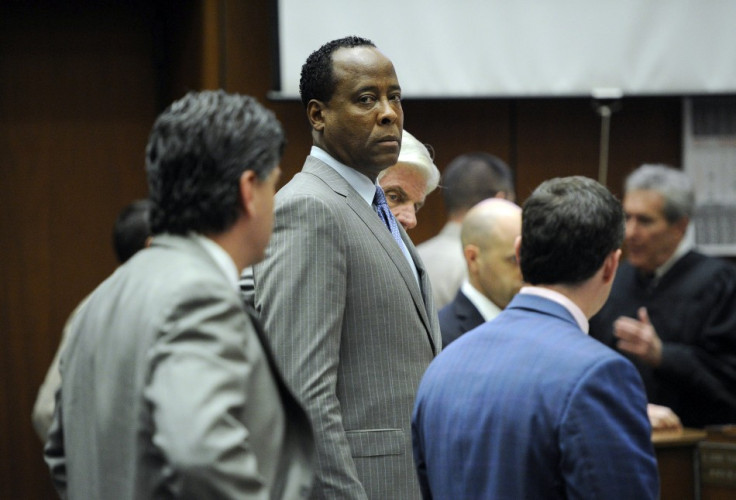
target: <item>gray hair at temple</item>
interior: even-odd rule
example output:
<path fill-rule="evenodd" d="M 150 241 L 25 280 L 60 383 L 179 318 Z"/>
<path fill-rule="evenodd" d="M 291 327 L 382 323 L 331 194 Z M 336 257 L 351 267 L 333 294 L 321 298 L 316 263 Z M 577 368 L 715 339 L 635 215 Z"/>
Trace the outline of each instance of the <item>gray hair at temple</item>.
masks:
<path fill-rule="evenodd" d="M 431 156 L 426 146 L 418 140 L 405 129 L 402 134 L 402 140 L 400 153 L 397 162 L 412 167 L 425 179 L 426 183 L 425 194 L 429 194 L 437 188 L 440 178 L 440 173 Z M 378 182 L 385 174 L 390 167 L 381 171 L 378 175 Z"/>
<path fill-rule="evenodd" d="M 663 213 L 668 223 L 673 223 L 685 217 L 690 218 L 694 211 L 695 200 L 693 184 L 689 177 L 682 171 L 665 165 L 653 164 L 644 164 L 632 172 L 625 181 L 625 192 L 640 190 L 648 190 L 656 192 L 662 196 L 664 201 Z"/>

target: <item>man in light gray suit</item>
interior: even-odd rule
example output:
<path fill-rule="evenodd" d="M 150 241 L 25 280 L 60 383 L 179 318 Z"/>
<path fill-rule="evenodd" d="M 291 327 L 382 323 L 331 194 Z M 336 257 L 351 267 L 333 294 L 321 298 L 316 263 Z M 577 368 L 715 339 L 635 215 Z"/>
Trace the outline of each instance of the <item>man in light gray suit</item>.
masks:
<path fill-rule="evenodd" d="M 301 95 L 312 130 L 313 146 L 302 171 L 277 193 L 274 233 L 263 263 L 254 267 L 255 300 L 284 376 L 306 406 L 314 425 L 317 447 L 317 479 L 312 498 L 361 499 L 414 499 L 420 495 L 412 463 L 410 419 L 416 388 L 428 364 L 442 347 L 427 274 L 410 239 L 388 210 L 376 183 L 378 173 L 398 160 L 403 121 L 400 87 L 392 63 L 368 40 L 350 37 L 330 42 L 310 55 L 301 71 Z"/>
<path fill-rule="evenodd" d="M 147 170 L 152 207 L 151 222 L 154 239 L 150 248 L 135 255 L 94 291 L 71 325 L 69 344 L 61 356 L 62 384 L 45 454 L 56 487 L 63 498 L 96 499 L 188 498 L 287 499 L 307 497 L 311 486 L 314 445 L 307 415 L 279 377 L 257 321 L 247 311 L 237 293 L 238 272 L 261 259 L 272 230 L 274 195 L 284 141 L 282 129 L 275 117 L 252 98 L 220 92 L 190 93 L 167 109 L 155 122 L 147 149 Z"/>

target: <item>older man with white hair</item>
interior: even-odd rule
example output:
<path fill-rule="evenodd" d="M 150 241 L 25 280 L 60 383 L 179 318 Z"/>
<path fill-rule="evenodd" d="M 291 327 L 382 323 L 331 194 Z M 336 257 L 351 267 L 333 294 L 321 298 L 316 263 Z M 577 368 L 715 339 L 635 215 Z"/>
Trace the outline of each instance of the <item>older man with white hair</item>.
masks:
<path fill-rule="evenodd" d="M 736 267 L 723 260 L 710 257 L 694 251 L 686 232 L 694 207 L 693 184 L 683 171 L 660 165 L 644 165 L 633 172 L 626 180 L 623 204 L 626 217 L 625 247 L 628 259 L 620 265 L 608 302 L 590 322 L 590 334 L 627 355 L 635 362 L 644 381 L 650 402 L 670 407 L 687 427 L 701 427 L 714 424 L 736 423 Z"/>
<path fill-rule="evenodd" d="M 396 164 L 380 172 L 377 178 L 380 185 L 384 191 L 389 208 L 395 217 L 407 231 L 414 228 L 417 224 L 417 213 L 424 204 L 426 197 L 437 188 L 440 178 L 440 173 L 433 160 L 426 146 L 404 129 L 402 139 L 401 150 Z"/>

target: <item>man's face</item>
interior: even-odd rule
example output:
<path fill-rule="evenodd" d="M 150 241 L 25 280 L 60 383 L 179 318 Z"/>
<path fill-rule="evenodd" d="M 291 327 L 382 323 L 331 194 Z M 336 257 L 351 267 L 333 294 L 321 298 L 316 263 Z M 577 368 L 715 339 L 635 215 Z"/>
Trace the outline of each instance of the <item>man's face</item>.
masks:
<path fill-rule="evenodd" d="M 667 221 L 663 213 L 664 199 L 659 193 L 649 190 L 634 190 L 625 194 L 623 204 L 626 219 L 625 242 L 628 260 L 633 266 L 646 272 L 652 272 L 669 259 L 676 249 L 684 235 L 687 224 L 686 219 L 672 224 Z"/>
<path fill-rule="evenodd" d="M 388 206 L 393 214 L 406 230 L 414 228 L 417 223 L 416 214 L 424 204 L 427 184 L 424 178 L 414 167 L 398 162 L 395 166 L 389 168 L 379 182 L 384 191 Z"/>
<path fill-rule="evenodd" d="M 380 171 L 396 163 L 399 154 L 403 124 L 403 111 L 401 105 L 401 90 L 391 61 L 373 47 L 342 48 L 335 51 L 332 56 L 334 74 L 336 85 L 334 93 L 329 102 L 317 104 L 318 114 L 308 106 L 308 113 L 314 129 L 317 133 L 316 145 L 322 147 L 339 161 L 374 179 Z"/>
<path fill-rule="evenodd" d="M 519 212 L 518 216 L 501 219 L 496 227 L 492 243 L 485 248 L 479 250 L 477 261 L 477 273 L 482 292 L 495 304 L 501 309 L 505 308 L 522 286 L 522 277 L 515 253 L 515 241 L 521 232 L 521 216 Z"/>

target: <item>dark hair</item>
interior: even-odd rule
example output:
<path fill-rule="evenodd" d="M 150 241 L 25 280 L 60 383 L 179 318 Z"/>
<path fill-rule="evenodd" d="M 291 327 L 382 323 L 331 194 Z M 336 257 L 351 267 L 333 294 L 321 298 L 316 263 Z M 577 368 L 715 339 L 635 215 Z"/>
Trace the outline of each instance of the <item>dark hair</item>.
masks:
<path fill-rule="evenodd" d="M 124 263 L 137 252 L 145 247 L 147 239 L 151 236 L 150 221 L 150 215 L 152 204 L 151 200 L 141 199 L 132 202 L 123 208 L 116 219 L 113 229 L 113 247 L 117 258 L 120 264 Z"/>
<path fill-rule="evenodd" d="M 522 235 L 520 253 L 520 266 L 524 280 L 532 285 L 543 284 L 576 285 L 590 278 L 599 270 L 607 256 L 613 251 L 621 247 L 624 234 L 624 216 L 621 204 L 606 188 L 594 180 L 580 176 L 551 179 L 542 183 L 524 203 L 522 215 Z"/>
<path fill-rule="evenodd" d="M 514 196 L 513 179 L 512 174 L 506 163 L 496 156 L 483 152 L 475 152 L 461 155 L 452 160 L 443 173 L 441 185 L 441 189 L 447 213 L 451 215 L 463 211 L 467 211 L 482 200 L 496 196 L 498 192 L 504 192 L 508 194 L 509 199 L 513 200 Z"/>
<path fill-rule="evenodd" d="M 252 170 L 263 180 L 280 161 L 285 143 L 282 127 L 272 112 L 264 108 L 252 97 L 217 91 L 191 92 L 174 103 L 157 118 L 149 138 L 146 159 L 150 197 L 154 204 L 151 216 L 153 234 L 164 232 L 184 234 L 190 231 L 219 234 L 231 227 L 240 213 L 239 194 L 239 181 L 243 171 Z"/>
<path fill-rule="evenodd" d="M 306 107 L 310 100 L 314 99 L 327 103 L 332 97 L 337 83 L 334 77 L 332 55 L 337 49 L 364 46 L 375 47 L 374 43 L 367 39 L 355 36 L 350 36 L 328 42 L 310 54 L 302 67 L 299 86 L 302 103 Z"/>

